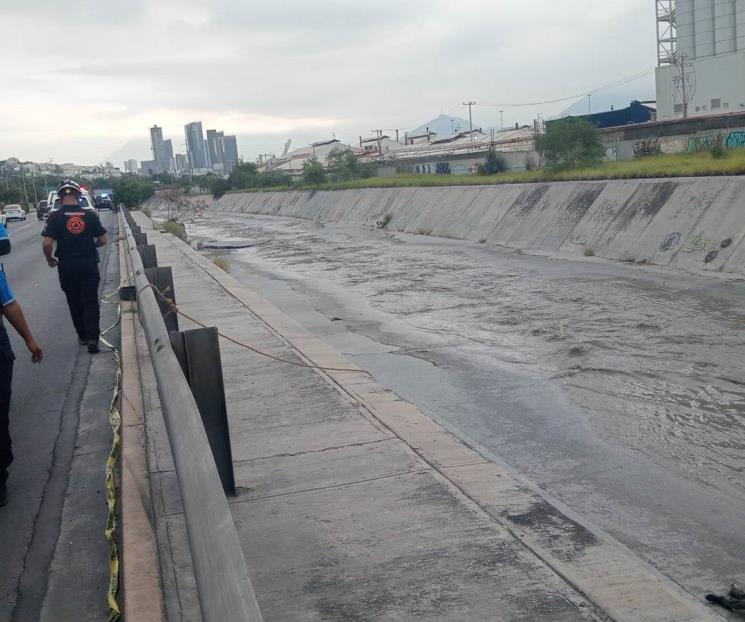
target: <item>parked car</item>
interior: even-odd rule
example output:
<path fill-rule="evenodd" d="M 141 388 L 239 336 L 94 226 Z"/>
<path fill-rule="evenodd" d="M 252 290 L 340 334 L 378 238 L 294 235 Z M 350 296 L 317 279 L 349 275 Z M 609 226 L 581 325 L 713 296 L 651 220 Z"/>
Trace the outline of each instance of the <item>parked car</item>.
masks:
<path fill-rule="evenodd" d="M 45 219 L 49 211 L 49 205 L 47 200 L 42 200 L 38 202 L 36 210 L 37 216 L 37 220 L 41 221 Z"/>
<path fill-rule="evenodd" d="M 3 211 L 6 217 L 6 223 L 12 220 L 17 220 L 26 221 L 26 213 L 20 205 L 16 204 L 10 204 L 5 207 Z"/>

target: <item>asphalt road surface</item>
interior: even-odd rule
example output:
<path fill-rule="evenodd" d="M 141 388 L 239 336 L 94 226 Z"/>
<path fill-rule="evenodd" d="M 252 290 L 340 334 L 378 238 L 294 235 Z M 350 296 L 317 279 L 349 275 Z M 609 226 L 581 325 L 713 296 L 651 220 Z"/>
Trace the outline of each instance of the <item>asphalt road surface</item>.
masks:
<path fill-rule="evenodd" d="M 105 515 L 103 492 L 105 454 L 110 442 L 107 415 L 114 370 L 112 354 L 104 352 L 94 358 L 79 346 L 55 270 L 48 267 L 42 255 L 40 234 L 43 226 L 32 214 L 25 223 L 14 222 L 9 225 L 13 252 L 1 259 L 11 286 L 45 355 L 41 365 L 32 365 L 24 343 L 6 322 L 16 357 L 11 408 L 11 429 L 15 458 L 8 483 L 10 503 L 0 511 L 0 620 L 105 619 L 105 590 L 108 573 L 108 551 L 103 535 Z M 118 276 L 117 256 L 111 245 L 101 253 L 103 270 L 108 270 L 107 292 L 116 287 Z M 116 237 L 114 215 L 102 211 L 101 218 L 112 239 Z M 46 607 L 52 601 L 66 600 L 76 609 L 73 618 L 56 606 Z M 104 308 L 102 322 L 104 329 L 112 319 L 113 309 Z"/>
<path fill-rule="evenodd" d="M 709 590 L 721 590 L 734 580 L 745 581 L 745 382 L 742 371 L 745 361 L 745 292 L 742 280 L 697 276 L 666 269 L 613 263 L 596 258 L 569 260 L 524 254 L 487 245 L 289 219 L 212 213 L 187 225 L 192 241 L 212 239 L 227 245 L 253 244 L 240 250 L 208 251 L 228 256 L 231 272 L 400 394 L 491 458 L 504 463 L 591 528 L 611 536 L 700 599 Z"/>

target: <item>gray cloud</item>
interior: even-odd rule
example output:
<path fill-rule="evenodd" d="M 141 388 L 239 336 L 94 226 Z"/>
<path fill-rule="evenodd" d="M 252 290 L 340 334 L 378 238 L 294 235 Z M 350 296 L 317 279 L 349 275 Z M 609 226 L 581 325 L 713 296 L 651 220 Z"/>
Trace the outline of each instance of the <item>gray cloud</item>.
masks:
<path fill-rule="evenodd" d="M 0 105 L 4 137 L 1 155 L 46 159 L 45 146 L 53 136 L 70 151 L 66 159 L 87 158 L 95 145 L 103 145 L 101 158 L 130 140 L 139 141 L 153 122 L 163 124 L 167 134 L 179 138 L 184 120 L 202 118 L 210 127 L 218 122 L 231 123 L 243 139 L 240 151 L 251 156 L 291 135 L 299 140 L 336 134 L 352 141 L 374 127 L 413 127 L 443 111 L 463 114 L 462 100 L 476 99 L 475 117 L 485 125 L 495 122 L 496 109 L 485 104 L 548 99 L 585 91 L 654 65 L 654 15 L 647 0 L 631 0 L 613 5 L 592 0 L 540 0 L 531 4 L 520 0 L 461 0 L 456 6 L 444 0 L 380 0 L 374 3 L 345 0 L 306 1 L 180 0 L 178 7 L 142 1 L 110 2 L 39 0 L 3 0 L 0 12 L 6 35 L 0 40 L 0 56 L 15 60 L 0 67 L 6 91 Z M 527 123 L 539 112 L 547 115 L 561 111 L 567 104 L 511 110 L 508 118 Z M 635 93 L 649 97 L 652 78 L 622 88 L 623 100 Z M 64 98 L 38 96 L 40 92 L 65 92 Z M 71 128 L 64 137 L 59 127 Z M 75 92 L 65 91 L 73 81 Z"/>

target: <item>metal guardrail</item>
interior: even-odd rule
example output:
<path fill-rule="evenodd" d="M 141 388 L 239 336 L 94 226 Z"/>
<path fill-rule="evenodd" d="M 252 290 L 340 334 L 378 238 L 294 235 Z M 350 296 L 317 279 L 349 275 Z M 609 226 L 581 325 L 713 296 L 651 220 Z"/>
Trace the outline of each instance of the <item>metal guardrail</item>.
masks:
<path fill-rule="evenodd" d="M 133 269 L 141 323 L 144 328 L 179 484 L 202 616 L 205 622 L 262 622 L 262 616 L 257 602 L 233 520 L 219 477 L 197 405 L 174 352 L 154 293 L 149 285 L 135 239 L 129 226 L 125 225 L 127 245 Z M 125 220 L 131 219 L 131 215 L 125 214 Z"/>

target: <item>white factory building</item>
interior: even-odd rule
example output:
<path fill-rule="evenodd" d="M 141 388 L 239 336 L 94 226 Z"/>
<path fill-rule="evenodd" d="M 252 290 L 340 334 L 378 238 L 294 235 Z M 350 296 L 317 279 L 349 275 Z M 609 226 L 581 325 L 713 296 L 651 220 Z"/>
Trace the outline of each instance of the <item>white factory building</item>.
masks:
<path fill-rule="evenodd" d="M 656 73 L 658 120 L 665 120 L 745 111 L 745 0 L 657 0 L 659 64 Z"/>

